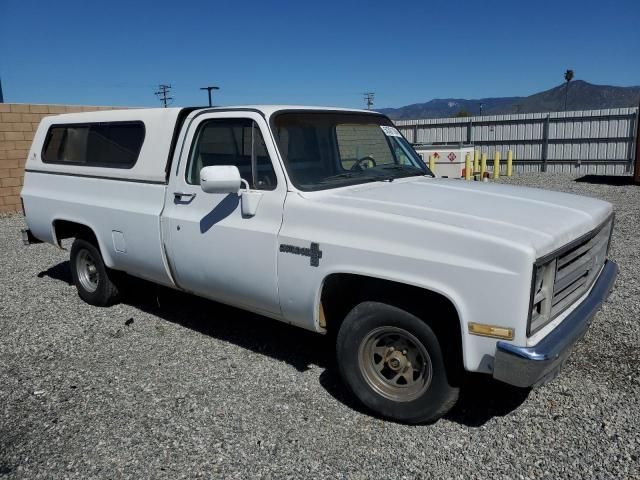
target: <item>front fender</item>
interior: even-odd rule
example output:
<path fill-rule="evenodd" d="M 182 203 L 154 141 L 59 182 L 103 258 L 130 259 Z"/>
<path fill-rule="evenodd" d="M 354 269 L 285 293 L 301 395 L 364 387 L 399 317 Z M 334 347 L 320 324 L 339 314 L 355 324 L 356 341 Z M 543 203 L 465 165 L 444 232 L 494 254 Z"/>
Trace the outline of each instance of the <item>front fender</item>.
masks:
<path fill-rule="evenodd" d="M 530 297 L 531 275 L 535 254 L 524 246 L 510 244 L 503 240 L 440 224 L 436 225 L 396 215 L 379 215 L 374 212 L 354 212 L 348 207 L 330 206 L 289 194 L 285 207 L 285 216 L 279 239 L 280 244 L 298 247 L 298 250 L 287 248 L 278 251 L 278 283 L 282 315 L 290 323 L 313 331 L 322 331 L 319 322 L 319 303 L 324 281 L 329 275 L 337 273 L 355 274 L 392 281 L 420 288 L 442 295 L 452 303 L 458 314 L 466 370 L 490 372 L 497 339 L 468 334 L 468 322 L 501 326 L 515 329 L 514 343 L 526 342 L 526 324 Z M 317 244 L 319 261 L 313 264 L 310 257 L 300 253 L 310 252 L 312 244 Z"/>

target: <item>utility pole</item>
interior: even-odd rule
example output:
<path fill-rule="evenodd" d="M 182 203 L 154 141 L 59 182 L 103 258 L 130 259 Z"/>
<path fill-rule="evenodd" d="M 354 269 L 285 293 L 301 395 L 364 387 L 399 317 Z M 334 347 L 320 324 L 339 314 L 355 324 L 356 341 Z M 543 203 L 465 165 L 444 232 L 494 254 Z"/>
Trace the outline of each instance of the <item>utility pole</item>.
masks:
<path fill-rule="evenodd" d="M 483 111 L 484 103 L 480 102 L 479 105 L 479 116 L 482 116 L 483 115 Z"/>
<path fill-rule="evenodd" d="M 0 80 L 0 103 L 4 103 L 2 88 L 1 78 Z"/>
<path fill-rule="evenodd" d="M 201 87 L 200 90 L 207 90 L 208 94 L 208 103 L 211 108 L 212 104 L 212 90 L 219 90 L 220 88 L 216 86 L 208 86 L 204 87 Z"/>
<path fill-rule="evenodd" d="M 372 105 L 373 107 L 375 94 L 374 92 L 367 92 L 363 94 L 364 96 L 365 103 L 367 107 L 368 110 L 371 110 Z"/>
<path fill-rule="evenodd" d="M 171 85 L 164 84 L 160 84 L 157 91 L 153 93 L 159 98 L 162 103 L 165 109 L 170 104 L 173 99 L 173 97 L 168 96 L 170 92 Z"/>

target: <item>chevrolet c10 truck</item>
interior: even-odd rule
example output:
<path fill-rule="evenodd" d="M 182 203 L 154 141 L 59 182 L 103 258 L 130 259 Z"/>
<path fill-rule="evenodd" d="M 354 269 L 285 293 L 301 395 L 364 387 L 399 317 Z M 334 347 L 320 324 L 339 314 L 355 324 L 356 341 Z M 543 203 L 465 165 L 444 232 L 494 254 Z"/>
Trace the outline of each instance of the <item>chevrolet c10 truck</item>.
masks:
<path fill-rule="evenodd" d="M 70 251 L 71 273 L 81 299 L 95 306 L 109 306 L 123 294 L 120 279 L 126 274 L 225 303 L 335 338 L 338 368 L 346 385 L 365 406 L 380 416 L 406 423 L 432 422 L 455 405 L 464 371 L 485 373 L 520 388 L 541 384 L 554 377 L 610 292 L 619 269 L 607 257 L 613 226 L 613 211 L 610 203 L 575 195 L 489 183 L 436 178 L 386 116 L 370 111 L 294 106 L 247 106 L 243 107 L 142 109 L 65 114 L 42 119 L 28 155 L 22 198 L 27 226 L 22 235 L 26 243 L 47 242 L 60 246 L 63 239 L 74 238 Z"/>

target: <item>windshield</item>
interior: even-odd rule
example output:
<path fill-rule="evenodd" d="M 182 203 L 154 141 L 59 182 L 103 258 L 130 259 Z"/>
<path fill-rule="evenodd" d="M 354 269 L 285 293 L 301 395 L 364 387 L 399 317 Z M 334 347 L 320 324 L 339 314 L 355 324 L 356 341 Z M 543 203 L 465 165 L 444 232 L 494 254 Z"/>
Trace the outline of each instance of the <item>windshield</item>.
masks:
<path fill-rule="evenodd" d="M 399 177 L 433 175 L 406 140 L 386 117 L 380 115 L 343 112 L 336 113 L 332 112 L 296 112 L 279 114 L 275 118 L 273 127 L 282 157 L 291 180 L 298 189 L 305 191 L 319 190 L 374 181 L 392 181 Z"/>

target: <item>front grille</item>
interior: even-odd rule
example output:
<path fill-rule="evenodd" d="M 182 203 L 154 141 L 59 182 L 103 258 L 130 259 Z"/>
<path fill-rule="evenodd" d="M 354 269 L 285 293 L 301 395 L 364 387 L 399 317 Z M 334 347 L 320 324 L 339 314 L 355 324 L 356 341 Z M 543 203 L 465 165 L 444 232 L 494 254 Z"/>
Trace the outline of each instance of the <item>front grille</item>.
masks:
<path fill-rule="evenodd" d="M 551 308 L 551 315 L 552 319 L 561 313 L 585 293 L 592 285 L 605 262 L 611 229 L 611 222 L 607 222 L 595 235 L 564 252 L 557 257 L 555 278 Z"/>
<path fill-rule="evenodd" d="M 584 295 L 594 283 L 605 262 L 612 229 L 613 219 L 611 218 L 592 233 L 561 250 L 555 256 L 545 258 L 544 263 L 537 263 L 534 269 L 531 309 L 527 332 L 528 335 L 532 335 L 550 322 Z"/>

